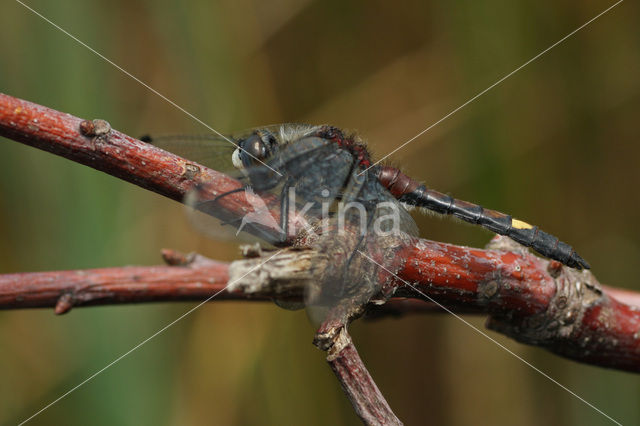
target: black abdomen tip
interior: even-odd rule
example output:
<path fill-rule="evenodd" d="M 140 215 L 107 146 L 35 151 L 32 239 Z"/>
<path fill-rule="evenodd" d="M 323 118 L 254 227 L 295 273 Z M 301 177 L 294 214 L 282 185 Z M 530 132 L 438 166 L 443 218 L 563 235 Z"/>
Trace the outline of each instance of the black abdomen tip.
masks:
<path fill-rule="evenodd" d="M 580 270 L 581 269 L 591 269 L 589 263 L 584 260 L 581 256 L 574 252 L 573 252 L 570 259 L 567 263 L 568 266 L 573 267 Z"/>

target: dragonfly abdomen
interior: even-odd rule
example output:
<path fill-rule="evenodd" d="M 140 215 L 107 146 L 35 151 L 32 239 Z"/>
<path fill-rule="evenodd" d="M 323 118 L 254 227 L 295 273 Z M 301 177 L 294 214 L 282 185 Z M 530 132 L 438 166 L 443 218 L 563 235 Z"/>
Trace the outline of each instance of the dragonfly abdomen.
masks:
<path fill-rule="evenodd" d="M 496 211 L 484 208 L 476 204 L 457 199 L 434 190 L 428 189 L 394 167 L 382 166 L 377 171 L 378 180 L 400 201 L 413 206 L 420 207 L 442 214 L 452 215 L 467 222 L 479 225 L 495 233 L 506 236 L 528 247 L 547 257 L 558 261 L 568 266 L 580 269 L 590 269 L 589 264 L 576 253 L 571 246 L 561 241 L 556 237 L 541 230 L 537 227 L 513 218 L 509 215 Z"/>

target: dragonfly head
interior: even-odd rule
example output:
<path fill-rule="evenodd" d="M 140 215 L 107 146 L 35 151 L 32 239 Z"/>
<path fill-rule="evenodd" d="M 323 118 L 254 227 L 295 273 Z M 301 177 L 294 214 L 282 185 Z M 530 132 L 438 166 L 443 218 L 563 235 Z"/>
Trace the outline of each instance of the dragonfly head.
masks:
<path fill-rule="evenodd" d="M 244 139 L 238 140 L 238 146 L 232 155 L 233 166 L 240 170 L 246 169 L 252 166 L 258 166 L 266 161 L 273 156 L 277 148 L 277 141 L 274 135 L 269 130 L 255 130 L 251 135 Z"/>

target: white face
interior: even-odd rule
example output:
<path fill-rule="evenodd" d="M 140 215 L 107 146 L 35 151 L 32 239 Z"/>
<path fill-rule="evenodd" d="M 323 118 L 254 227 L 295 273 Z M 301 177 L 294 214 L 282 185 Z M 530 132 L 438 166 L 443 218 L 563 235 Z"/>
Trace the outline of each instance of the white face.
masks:
<path fill-rule="evenodd" d="M 239 170 L 245 169 L 244 168 L 244 167 L 240 157 L 240 149 L 236 148 L 233 153 L 232 156 L 232 160 L 233 166 Z"/>

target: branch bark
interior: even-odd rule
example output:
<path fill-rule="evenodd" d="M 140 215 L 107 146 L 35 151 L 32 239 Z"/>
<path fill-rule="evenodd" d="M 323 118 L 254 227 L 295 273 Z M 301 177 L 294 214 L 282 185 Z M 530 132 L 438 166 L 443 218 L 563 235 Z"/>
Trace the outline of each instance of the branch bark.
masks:
<path fill-rule="evenodd" d="M 219 199 L 216 212 L 221 220 L 240 217 L 252 210 L 251 195 L 243 192 L 229 193 L 241 187 L 241 183 L 229 176 L 173 154 L 112 129 L 105 120 L 86 120 L 36 104 L 0 93 L 0 135 L 88 166 L 182 203 L 186 195 L 197 188 L 200 195 L 211 200 L 222 194 L 231 193 Z M 277 231 L 262 225 L 254 225 L 256 234 L 260 237 Z M 265 195 L 260 200 L 268 204 L 276 201 Z M 274 219 L 279 222 L 279 212 L 273 211 Z"/>
<path fill-rule="evenodd" d="M 335 343 L 328 352 L 327 360 L 334 373 L 340 380 L 343 390 L 351 402 L 356 412 L 366 425 L 402 425 L 402 423 L 395 415 L 370 375 L 359 355 L 351 338 L 345 329 L 342 329 Z"/>
<path fill-rule="evenodd" d="M 165 251 L 164 256 L 171 265 L 144 267 L 137 266 L 80 270 L 8 274 L 0 275 L 0 309 L 8 309 L 46 307 L 55 307 L 55 314 L 65 314 L 75 306 L 88 306 L 110 304 L 135 303 L 165 301 L 201 301 L 219 292 L 216 300 L 270 300 L 265 296 L 252 298 L 242 294 L 224 291 L 228 280 L 228 264 L 214 261 L 198 256 L 188 260 L 175 252 Z M 180 258 L 182 259 L 180 264 L 172 262 Z"/>
<path fill-rule="evenodd" d="M 496 236 L 485 250 L 461 247 L 417 239 L 413 245 L 402 248 L 399 258 L 407 259 L 398 275 L 396 295 L 404 295 L 455 306 L 480 309 L 488 315 L 487 327 L 525 343 L 546 348 L 557 354 L 585 363 L 636 372 L 640 372 L 640 309 L 636 293 L 603 287 L 589 270 L 580 271 L 564 266 L 558 262 L 539 258 L 508 238 Z"/>

